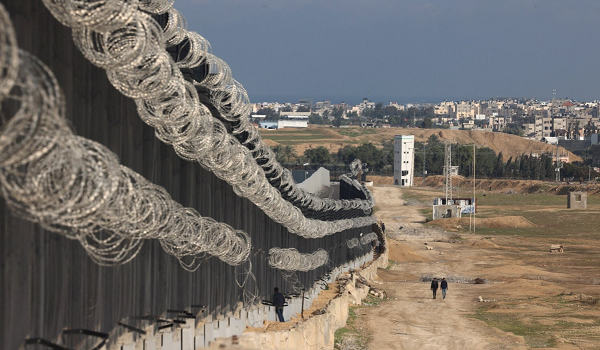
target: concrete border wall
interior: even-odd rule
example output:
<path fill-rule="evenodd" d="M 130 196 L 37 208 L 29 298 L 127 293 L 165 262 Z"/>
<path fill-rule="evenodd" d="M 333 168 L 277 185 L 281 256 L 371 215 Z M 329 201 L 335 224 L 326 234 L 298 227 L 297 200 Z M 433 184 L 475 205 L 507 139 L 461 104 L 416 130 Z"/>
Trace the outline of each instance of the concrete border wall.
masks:
<path fill-rule="evenodd" d="M 195 321 L 191 318 L 183 324 L 161 330 L 155 325 L 149 324 L 141 330 L 147 333 L 142 335 L 130 332 L 125 333 L 116 331 L 112 331 L 110 343 L 102 349 L 117 350 L 135 350 L 139 349 L 154 350 L 193 350 L 202 348 L 219 349 L 231 345 L 233 336 L 237 336 L 242 349 L 260 349 L 264 350 L 291 349 L 333 349 L 334 331 L 345 326 L 348 315 L 348 305 L 358 303 L 368 295 L 369 287 L 362 287 L 351 291 L 347 289 L 340 295 L 330 301 L 324 314 L 312 316 L 305 321 L 295 325 L 292 329 L 274 332 L 243 332 L 248 327 L 262 327 L 265 321 L 276 322 L 274 307 L 263 305 L 256 305 L 249 310 L 239 309 L 233 313 L 213 319 L 212 315 Z M 388 263 L 387 251 L 374 261 L 372 252 L 333 270 L 328 283 L 335 281 L 338 276 L 351 270 L 356 271 L 368 280 L 375 278 L 378 268 L 385 268 Z M 288 301 L 289 306 L 284 309 L 284 318 L 288 319 L 301 313 L 302 297 Z M 305 295 L 304 309 L 308 310 L 321 291 L 320 286 L 314 286 Z"/>
<path fill-rule="evenodd" d="M 97 338 L 87 343 L 80 337 L 67 337 L 63 343 L 61 335 L 64 329 L 83 329 L 107 333 L 116 329 L 114 339 L 136 338 L 135 333 L 122 326 L 116 326 L 118 322 L 141 329 L 169 325 L 161 320 L 183 321 L 166 310 L 185 310 L 202 319 L 209 317 L 219 322 L 217 329 L 223 329 L 224 315 L 237 314 L 244 291 L 235 283 L 236 269 L 215 258 L 206 257 L 196 272 L 185 271 L 174 257 L 166 253 L 155 239 L 146 241 L 138 256 L 129 263 L 113 267 L 99 266 L 91 261 L 79 243 L 12 215 L 0 197 L 0 344 L 2 349 L 16 349 L 28 338 L 42 338 L 69 348 L 92 349 Z M 352 229 L 319 239 L 307 239 L 290 233 L 286 228 L 270 219 L 261 209 L 249 201 L 236 195 L 232 187 L 196 163 L 184 161 L 169 147 L 156 138 L 155 131 L 139 118 L 134 102 L 116 91 L 109 82 L 104 71 L 95 67 L 84 58 L 74 45 L 71 30 L 57 22 L 39 0 L 2 1 L 14 23 L 19 47 L 35 55 L 51 69 L 64 93 L 67 121 L 76 134 L 103 144 L 118 156 L 122 164 L 132 169 L 150 181 L 165 188 L 174 200 L 186 207 L 194 208 L 202 215 L 230 225 L 249 234 L 254 248 L 250 257 L 260 300 L 270 300 L 273 287 L 277 286 L 284 292 L 292 291 L 291 285 L 281 271 L 270 267 L 267 260 L 271 247 L 295 248 L 302 253 L 311 253 L 320 248 L 330 250 L 331 264 L 312 271 L 295 273 L 299 282 L 309 287 L 330 269 L 367 254 L 371 249 L 367 245 L 348 250 L 345 241 L 370 232 L 372 227 Z M 190 331 L 184 330 L 176 337 L 187 337 Z M 227 328 L 238 327 L 227 318 Z M 207 334 L 216 333 L 207 326 Z M 168 327 L 159 330 L 166 333 Z"/>
<path fill-rule="evenodd" d="M 245 332 L 238 340 L 241 349 L 277 350 L 282 349 L 304 349 L 317 350 L 334 348 L 334 334 L 336 330 L 345 326 L 348 318 L 348 305 L 353 304 L 358 304 L 369 294 L 369 286 L 360 288 L 346 289 L 337 297 L 330 301 L 324 314 L 313 316 L 303 322 L 288 330 L 273 332 Z M 367 262 L 359 268 L 353 269 L 369 281 L 375 279 L 378 268 L 386 268 L 388 264 L 388 252 L 387 250 L 375 260 Z M 221 349 L 232 345 L 232 339 L 220 339 L 210 345 L 209 349 Z"/>

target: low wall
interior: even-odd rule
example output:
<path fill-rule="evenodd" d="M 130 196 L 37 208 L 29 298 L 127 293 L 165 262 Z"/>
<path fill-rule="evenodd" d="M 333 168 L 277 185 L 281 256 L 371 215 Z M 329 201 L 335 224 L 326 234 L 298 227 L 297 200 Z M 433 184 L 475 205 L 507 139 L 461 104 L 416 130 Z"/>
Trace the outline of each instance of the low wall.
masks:
<path fill-rule="evenodd" d="M 235 312 L 216 318 L 209 315 L 204 318 L 191 318 L 180 324 L 164 328 L 164 323 L 149 321 L 136 332 L 123 327 L 111 332 L 109 342 L 101 349 L 138 350 L 193 350 L 205 348 L 214 349 L 222 349 L 232 344 L 234 337 L 238 337 L 242 349 L 333 349 L 334 331 L 345 325 L 348 315 L 348 304 L 362 300 L 368 293 L 368 286 L 354 290 L 350 293 L 346 290 L 339 296 L 331 300 L 326 308 L 327 312 L 310 318 L 289 330 L 268 332 L 243 332 L 247 327 L 261 327 L 266 323 L 276 321 L 274 306 L 257 305 L 247 311 L 240 306 Z M 365 279 L 374 278 L 378 267 L 387 267 L 387 251 L 374 261 L 371 252 L 333 270 L 327 283 L 332 283 L 342 274 L 351 270 L 359 272 Z M 289 306 L 284 309 L 284 317 L 288 320 L 302 311 L 302 298 L 295 298 L 288 301 Z M 317 284 L 305 293 L 304 310 L 308 310 L 318 296 L 321 289 Z"/>
<path fill-rule="evenodd" d="M 228 348 L 234 342 L 239 344 L 232 348 L 239 349 L 250 349 L 273 350 L 282 349 L 293 350 L 322 350 L 334 349 L 334 334 L 336 330 L 345 326 L 348 316 L 348 304 L 357 304 L 369 294 L 369 287 L 364 286 L 359 288 L 345 288 L 341 294 L 329 302 L 325 313 L 313 316 L 305 321 L 294 326 L 294 328 L 280 331 L 258 332 L 244 332 L 237 340 L 227 339 L 219 339 L 211 344 L 209 349 L 219 349 Z M 367 262 L 360 268 L 353 270 L 368 280 L 376 278 L 377 269 L 388 267 L 388 252 L 387 250 L 375 260 Z"/>

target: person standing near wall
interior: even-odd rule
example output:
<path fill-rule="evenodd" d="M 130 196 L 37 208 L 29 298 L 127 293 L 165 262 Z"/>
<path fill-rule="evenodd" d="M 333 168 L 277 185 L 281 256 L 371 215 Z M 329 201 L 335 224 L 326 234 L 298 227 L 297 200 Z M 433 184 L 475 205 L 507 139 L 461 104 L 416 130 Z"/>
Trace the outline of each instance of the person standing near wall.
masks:
<path fill-rule="evenodd" d="M 443 278 L 441 282 L 441 283 L 440 287 L 442 291 L 443 299 L 445 299 L 447 290 L 448 288 L 448 284 L 446 280 L 446 278 Z"/>
<path fill-rule="evenodd" d="M 437 278 L 433 278 L 432 282 L 431 283 L 431 289 L 433 292 L 433 299 L 437 299 L 436 298 L 437 289 L 439 288 L 439 284 L 438 283 Z"/>
<path fill-rule="evenodd" d="M 280 322 L 285 322 L 283 314 L 283 309 L 285 302 L 285 300 L 283 294 L 278 291 L 280 290 L 276 287 L 274 288 L 273 303 L 275 306 L 276 315 L 277 315 Z"/>
<path fill-rule="evenodd" d="M 385 234 L 385 223 L 382 222 L 381 225 L 382 233 Z"/>

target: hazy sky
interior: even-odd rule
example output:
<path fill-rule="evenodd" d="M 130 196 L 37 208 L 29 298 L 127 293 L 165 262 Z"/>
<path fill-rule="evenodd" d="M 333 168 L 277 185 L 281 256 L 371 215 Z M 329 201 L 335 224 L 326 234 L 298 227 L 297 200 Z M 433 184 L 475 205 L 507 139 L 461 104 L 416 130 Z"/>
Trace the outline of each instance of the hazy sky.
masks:
<path fill-rule="evenodd" d="M 483 99 L 493 97 L 531 97 L 551 100 L 553 88 L 557 90 L 557 96 L 583 100 L 600 99 L 600 1 L 596 0 L 175 0 L 175 7 L 186 16 L 189 29 L 197 32 L 210 41 L 213 53 L 227 62 L 232 69 L 234 78 L 245 86 L 253 102 L 269 101 L 294 102 L 303 97 L 313 98 L 315 102 L 326 99 L 355 103 L 365 96 L 377 102 L 433 102 L 446 99 Z"/>

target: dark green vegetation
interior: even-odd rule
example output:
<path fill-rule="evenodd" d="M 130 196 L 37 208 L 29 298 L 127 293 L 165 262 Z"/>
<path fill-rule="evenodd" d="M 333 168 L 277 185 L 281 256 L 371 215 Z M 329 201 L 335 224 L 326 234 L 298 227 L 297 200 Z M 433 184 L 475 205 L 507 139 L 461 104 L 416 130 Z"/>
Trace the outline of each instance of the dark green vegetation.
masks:
<path fill-rule="evenodd" d="M 307 142 L 328 138 L 328 129 L 314 129 L 309 134 L 301 131 L 295 132 L 269 132 L 269 139 L 283 144 L 273 147 L 279 161 L 291 167 L 295 167 L 305 163 L 309 163 L 315 166 L 324 166 L 333 171 L 337 167 L 344 167 L 357 158 L 366 163 L 370 174 L 391 176 L 393 174 L 394 148 L 393 139 L 383 141 L 381 148 L 370 142 L 352 146 L 344 146 L 335 153 L 330 152 L 326 147 L 322 146 L 305 150 L 304 154 L 300 155 L 293 150 L 293 146 Z M 489 147 L 475 147 L 475 170 L 473 166 L 473 145 L 452 144 L 452 165 L 458 166 L 459 175 L 470 177 L 475 173 L 478 178 L 506 178 L 517 179 L 550 180 L 554 179 L 556 175 L 555 170 L 556 166 L 551 154 L 523 154 L 516 158 L 510 157 L 506 162 L 501 151 L 498 155 Z M 427 142 L 415 142 L 415 175 L 421 176 L 425 171 L 427 175 L 442 175 L 445 161 L 445 145 L 436 135 L 432 135 Z M 561 178 L 573 181 L 581 181 L 596 178 L 600 175 L 581 163 L 565 163 L 561 170 Z M 378 129 L 360 128 L 349 129 L 337 131 L 340 135 L 353 138 L 372 135 L 376 137 Z"/>

